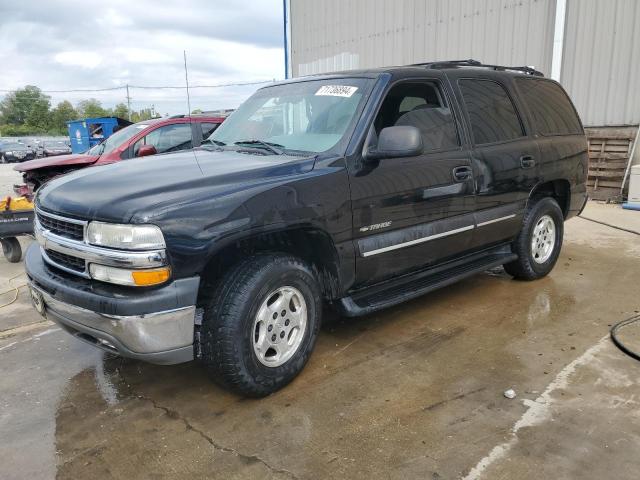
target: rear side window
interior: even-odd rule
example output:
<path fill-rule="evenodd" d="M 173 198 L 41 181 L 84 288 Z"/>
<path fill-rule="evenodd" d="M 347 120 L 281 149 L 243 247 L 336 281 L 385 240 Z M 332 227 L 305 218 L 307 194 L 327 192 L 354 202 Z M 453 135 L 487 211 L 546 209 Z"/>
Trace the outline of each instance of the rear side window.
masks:
<path fill-rule="evenodd" d="M 532 116 L 537 132 L 544 135 L 582 134 L 582 129 L 580 121 L 568 97 L 559 85 L 551 81 L 532 79 L 516 79 L 517 86 Z"/>
<path fill-rule="evenodd" d="M 203 122 L 199 125 L 201 125 L 202 131 L 202 136 L 203 140 L 205 140 L 216 130 L 219 125 L 218 123 L 213 123 Z"/>
<path fill-rule="evenodd" d="M 491 80 L 465 79 L 458 82 L 470 120 L 474 144 L 484 144 L 507 141 L 525 136 L 523 128 L 514 105 L 503 86 Z"/>

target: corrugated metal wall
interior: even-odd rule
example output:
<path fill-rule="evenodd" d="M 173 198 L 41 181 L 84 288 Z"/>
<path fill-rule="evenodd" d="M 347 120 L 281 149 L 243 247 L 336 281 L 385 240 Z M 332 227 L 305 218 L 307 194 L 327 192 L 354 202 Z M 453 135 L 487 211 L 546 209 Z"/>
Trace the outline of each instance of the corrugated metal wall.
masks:
<path fill-rule="evenodd" d="M 550 73 L 555 9 L 555 0 L 290 0 L 292 74 L 296 76 L 328 71 L 406 64 L 437 60 L 474 58 L 484 62 L 508 65 L 533 65 L 547 74 Z"/>
<path fill-rule="evenodd" d="M 413 63 L 436 60 L 474 58 L 484 62 L 508 65 L 533 65 L 549 76 L 552 62 L 556 0 L 290 0 L 292 74 L 298 76 L 321 72 Z M 567 7 L 560 81 L 569 92 L 586 126 L 640 124 L 640 0 L 567 0 Z"/>
<path fill-rule="evenodd" d="M 563 58 L 561 73 L 561 82 L 569 92 L 583 120 L 586 125 L 640 124 L 640 0 L 567 0 L 567 9 Z"/>

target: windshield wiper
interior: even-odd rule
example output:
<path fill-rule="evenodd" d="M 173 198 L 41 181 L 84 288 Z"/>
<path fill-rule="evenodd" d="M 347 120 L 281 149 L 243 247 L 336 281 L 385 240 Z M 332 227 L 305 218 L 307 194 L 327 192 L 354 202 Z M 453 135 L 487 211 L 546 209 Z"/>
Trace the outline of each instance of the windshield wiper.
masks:
<path fill-rule="evenodd" d="M 222 147 L 226 146 L 226 143 L 221 141 L 210 139 L 206 139 L 201 143 L 201 147 L 205 148 L 208 146 L 213 146 L 216 150 L 221 151 L 224 149 Z"/>
<path fill-rule="evenodd" d="M 235 145 L 246 145 L 260 147 L 273 153 L 277 155 L 283 155 L 285 151 L 281 150 L 284 146 L 276 143 L 268 142 L 256 139 L 248 140 L 234 142 Z"/>

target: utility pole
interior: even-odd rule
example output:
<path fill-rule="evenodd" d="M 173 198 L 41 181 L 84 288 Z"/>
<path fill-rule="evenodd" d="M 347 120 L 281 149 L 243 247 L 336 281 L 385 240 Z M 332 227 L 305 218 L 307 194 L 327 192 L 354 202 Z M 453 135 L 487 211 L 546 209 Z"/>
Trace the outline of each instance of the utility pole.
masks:
<path fill-rule="evenodd" d="M 126 84 L 126 94 L 127 104 L 128 120 L 131 121 L 131 115 L 130 100 L 131 100 L 129 92 L 129 84 Z"/>

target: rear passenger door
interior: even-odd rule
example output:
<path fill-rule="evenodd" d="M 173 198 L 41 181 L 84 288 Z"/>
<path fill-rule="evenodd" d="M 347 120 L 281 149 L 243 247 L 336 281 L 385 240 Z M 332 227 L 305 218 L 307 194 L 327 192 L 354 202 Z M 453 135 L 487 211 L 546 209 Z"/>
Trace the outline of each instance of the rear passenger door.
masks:
<path fill-rule="evenodd" d="M 539 150 L 535 139 L 527 134 L 522 116 L 518 110 L 507 85 L 498 79 L 476 77 L 478 78 L 460 78 L 457 82 L 461 102 L 465 111 L 473 145 L 472 152 L 472 162 L 476 180 L 476 221 L 477 227 L 474 231 L 472 247 L 477 248 L 511 238 L 519 231 L 525 206 L 530 192 L 539 179 Z"/>

